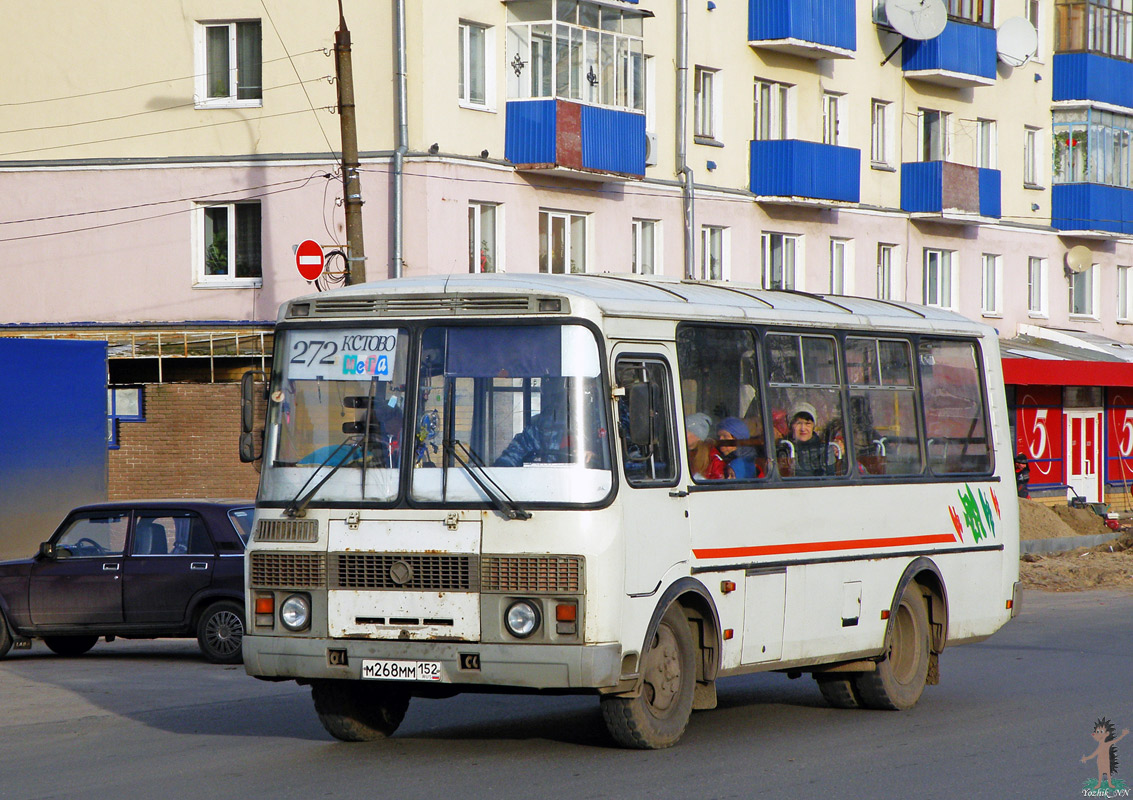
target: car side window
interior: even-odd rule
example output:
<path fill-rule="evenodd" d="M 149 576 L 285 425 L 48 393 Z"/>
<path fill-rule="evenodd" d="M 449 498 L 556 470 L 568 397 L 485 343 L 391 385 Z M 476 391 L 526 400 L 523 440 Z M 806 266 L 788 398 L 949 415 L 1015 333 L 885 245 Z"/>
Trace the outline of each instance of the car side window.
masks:
<path fill-rule="evenodd" d="M 124 551 L 128 522 L 128 516 L 121 513 L 85 516 L 73 520 L 64 532 L 55 539 L 56 552 L 62 557 L 80 557 L 97 558 L 122 555 Z"/>
<path fill-rule="evenodd" d="M 140 514 L 137 518 L 131 552 L 135 555 L 213 555 L 214 549 L 203 522 L 197 515 L 188 513 L 160 514 Z"/>

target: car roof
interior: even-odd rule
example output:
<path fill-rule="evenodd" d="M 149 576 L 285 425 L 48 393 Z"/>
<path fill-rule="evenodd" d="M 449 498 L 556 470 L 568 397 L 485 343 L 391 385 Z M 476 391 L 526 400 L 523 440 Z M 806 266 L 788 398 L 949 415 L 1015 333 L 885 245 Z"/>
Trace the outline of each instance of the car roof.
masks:
<path fill-rule="evenodd" d="M 197 510 L 221 508 L 225 510 L 246 507 L 254 507 L 254 499 L 232 499 L 228 498 L 214 499 L 188 498 L 159 498 L 150 499 L 110 501 L 86 504 L 75 507 L 71 513 L 78 512 L 116 510 L 140 508 L 155 509 L 182 509 Z"/>

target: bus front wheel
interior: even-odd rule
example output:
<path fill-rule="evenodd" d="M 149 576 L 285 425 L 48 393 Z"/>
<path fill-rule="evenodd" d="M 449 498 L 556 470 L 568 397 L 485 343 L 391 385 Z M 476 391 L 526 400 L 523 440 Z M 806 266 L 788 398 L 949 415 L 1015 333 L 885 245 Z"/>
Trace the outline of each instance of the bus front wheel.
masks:
<path fill-rule="evenodd" d="M 354 742 L 380 740 L 392 735 L 400 725 L 408 708 L 410 697 L 403 689 L 391 685 L 341 680 L 319 680 L 311 682 L 312 696 L 317 714 L 323 726 L 331 735 L 340 740 Z"/>
<path fill-rule="evenodd" d="M 661 620 L 640 665 L 643 685 L 634 697 L 605 696 L 600 700 L 603 718 L 612 737 L 621 746 L 640 749 L 660 749 L 672 746 L 681 738 L 691 715 L 695 685 L 695 643 L 686 617 L 680 607 L 675 604 L 670 606 Z"/>
<path fill-rule="evenodd" d="M 855 686 L 862 705 L 872 709 L 906 710 L 912 708 L 920 698 L 926 683 L 930 657 L 930 628 L 925 598 L 919 586 L 912 582 L 904 588 L 893 619 L 887 651 L 875 671 L 860 673 L 855 677 Z"/>

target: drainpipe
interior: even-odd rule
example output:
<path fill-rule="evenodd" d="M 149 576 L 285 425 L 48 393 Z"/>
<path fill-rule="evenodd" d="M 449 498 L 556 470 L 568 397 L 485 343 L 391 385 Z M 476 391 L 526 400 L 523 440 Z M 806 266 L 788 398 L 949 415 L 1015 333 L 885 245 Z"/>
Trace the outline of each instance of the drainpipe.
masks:
<path fill-rule="evenodd" d="M 408 148 L 406 59 L 405 0 L 395 0 L 395 48 L 397 63 L 395 94 L 397 121 L 397 146 L 393 156 L 393 243 L 392 262 L 390 266 L 390 278 L 402 277 L 404 220 L 403 214 L 404 158 Z"/>
<path fill-rule="evenodd" d="M 695 275 L 694 180 L 692 171 L 687 164 L 687 108 L 688 44 L 688 0 L 678 0 L 677 37 L 676 125 L 677 129 L 676 142 L 677 173 L 682 183 L 682 203 L 684 238 L 684 279 L 693 279 Z"/>

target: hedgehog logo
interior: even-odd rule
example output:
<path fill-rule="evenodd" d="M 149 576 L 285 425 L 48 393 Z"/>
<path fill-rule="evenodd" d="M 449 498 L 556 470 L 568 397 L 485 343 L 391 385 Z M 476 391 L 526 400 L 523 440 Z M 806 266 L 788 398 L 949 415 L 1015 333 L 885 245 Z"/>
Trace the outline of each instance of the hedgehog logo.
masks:
<path fill-rule="evenodd" d="M 1115 735 L 1115 726 L 1109 719 L 1102 717 L 1096 721 L 1091 737 L 1099 744 L 1093 752 L 1081 758 L 1081 763 L 1085 763 L 1091 759 L 1096 759 L 1098 775 L 1096 784 L 1091 780 L 1087 780 L 1083 788 L 1085 792 L 1093 793 L 1103 789 L 1103 780 L 1107 789 L 1124 790 L 1123 795 L 1128 792 L 1125 782 L 1120 779 L 1114 780 L 1114 775 L 1118 770 L 1117 750 L 1115 744 L 1130 732 L 1125 728 L 1120 735 Z M 1107 792 L 1104 796 L 1110 796 Z"/>

